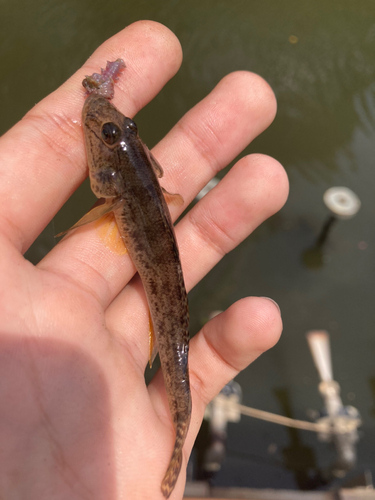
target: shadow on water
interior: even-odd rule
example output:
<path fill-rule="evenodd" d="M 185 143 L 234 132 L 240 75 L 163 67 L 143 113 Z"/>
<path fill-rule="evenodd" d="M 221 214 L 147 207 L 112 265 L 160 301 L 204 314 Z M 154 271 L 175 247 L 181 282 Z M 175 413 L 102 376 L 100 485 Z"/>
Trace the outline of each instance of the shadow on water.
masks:
<path fill-rule="evenodd" d="M 369 379 L 369 383 L 373 400 L 372 408 L 370 411 L 370 416 L 371 414 L 372 418 L 375 418 L 375 377 L 373 377 Z"/>
<path fill-rule="evenodd" d="M 314 245 L 305 250 L 302 255 L 302 261 L 307 268 L 316 269 L 322 267 L 324 264 L 324 249 L 323 247 L 333 226 L 337 220 L 337 218 L 331 215 L 325 221 L 319 234 L 315 241 Z"/>
<path fill-rule="evenodd" d="M 289 436 L 290 444 L 282 449 L 282 453 L 284 460 L 284 464 L 286 468 L 294 473 L 296 482 L 300 490 L 309 490 L 318 488 L 326 484 L 322 479 L 319 471 L 314 451 L 311 447 L 304 445 L 301 436 L 301 432 L 297 429 L 288 427 L 287 432 Z M 294 418 L 291 406 L 289 392 L 286 388 L 278 388 L 273 391 L 282 409 L 282 414 L 290 418 Z"/>

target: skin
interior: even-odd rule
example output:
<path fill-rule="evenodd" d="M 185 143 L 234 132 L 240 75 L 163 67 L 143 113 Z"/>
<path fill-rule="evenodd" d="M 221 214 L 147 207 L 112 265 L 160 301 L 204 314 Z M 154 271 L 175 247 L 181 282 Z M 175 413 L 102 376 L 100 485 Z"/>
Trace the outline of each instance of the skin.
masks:
<path fill-rule="evenodd" d="M 161 372 L 146 388 L 143 373 L 148 360 L 148 310 L 142 287 L 129 256 L 115 254 L 103 245 L 93 225 L 79 229 L 59 243 L 35 268 L 21 256 L 88 173 L 80 120 L 84 98 L 81 87 L 83 77 L 96 71 L 103 61 L 121 57 L 130 64 L 127 76 L 118 82 L 114 104 L 131 117 L 152 99 L 180 67 L 182 50 L 175 36 L 166 28 L 154 22 L 137 22 L 103 44 L 80 70 L 60 88 L 32 109 L 28 115 L 0 139 L 0 192 L 3 202 L 0 218 L 1 285 L 0 384 L 0 493 L 4 498 L 53 499 L 163 499 L 160 484 L 169 461 L 174 439 L 174 431 Z M 236 72 L 225 77 L 207 97 L 188 112 L 152 151 L 165 170 L 164 185 L 168 191 L 181 193 L 186 203 L 221 169 L 272 122 L 277 107 L 270 87 L 259 76 L 246 72 Z M 241 158 L 227 175 L 177 226 L 176 232 L 186 287 L 188 291 L 227 253 L 284 204 L 288 189 L 287 176 L 277 161 L 259 154 Z M 209 322 L 191 341 L 189 359 L 193 409 L 189 432 L 184 446 L 182 471 L 170 499 L 182 498 L 187 460 L 203 417 L 205 406 L 226 383 L 278 340 L 282 328 L 279 310 L 269 299 L 252 297 L 243 299 Z M 172 209 L 172 218 L 176 219 L 182 208 Z"/>

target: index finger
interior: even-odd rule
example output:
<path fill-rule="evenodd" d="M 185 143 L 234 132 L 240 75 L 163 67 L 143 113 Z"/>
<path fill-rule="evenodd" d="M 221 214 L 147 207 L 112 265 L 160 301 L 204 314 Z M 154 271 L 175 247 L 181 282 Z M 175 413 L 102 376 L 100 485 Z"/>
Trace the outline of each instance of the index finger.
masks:
<path fill-rule="evenodd" d="M 104 43 L 68 81 L 38 104 L 16 125 L 0 139 L 0 198 L 6 202 L 0 215 L 0 232 L 14 243 L 21 252 L 25 251 L 65 202 L 83 181 L 87 174 L 86 160 L 81 123 L 81 113 L 85 95 L 81 83 L 84 77 L 105 66 L 107 59 L 114 60 L 120 57 L 128 64 L 123 77 L 117 82 L 114 103 L 119 93 L 126 102 L 125 113 L 131 117 L 156 95 L 180 67 L 182 56 L 181 47 L 175 35 L 164 26 L 150 21 L 141 21 L 131 25 Z"/>

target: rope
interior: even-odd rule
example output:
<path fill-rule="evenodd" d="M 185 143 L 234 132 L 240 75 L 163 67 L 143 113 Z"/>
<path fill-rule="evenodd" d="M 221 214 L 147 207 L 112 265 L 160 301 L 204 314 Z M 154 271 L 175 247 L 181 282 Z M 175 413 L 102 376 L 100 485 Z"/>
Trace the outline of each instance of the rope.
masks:
<path fill-rule="evenodd" d="M 347 433 L 357 429 L 360 424 L 360 420 L 358 419 L 341 418 L 339 425 L 334 425 L 333 421 L 327 417 L 327 422 L 315 423 L 295 419 L 248 407 L 243 405 L 235 404 L 239 411 L 244 415 L 256 418 L 289 427 L 316 432 L 326 432 Z"/>

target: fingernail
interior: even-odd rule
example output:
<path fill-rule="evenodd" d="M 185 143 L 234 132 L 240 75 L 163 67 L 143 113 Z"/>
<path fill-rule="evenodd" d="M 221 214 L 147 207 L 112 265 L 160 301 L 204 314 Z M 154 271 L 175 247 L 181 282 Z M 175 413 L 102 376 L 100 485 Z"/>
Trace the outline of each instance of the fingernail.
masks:
<path fill-rule="evenodd" d="M 259 298 L 263 298 L 266 299 L 272 302 L 277 308 L 279 312 L 280 313 L 281 313 L 279 305 L 272 299 L 268 297 L 263 297 L 265 296 Z"/>

